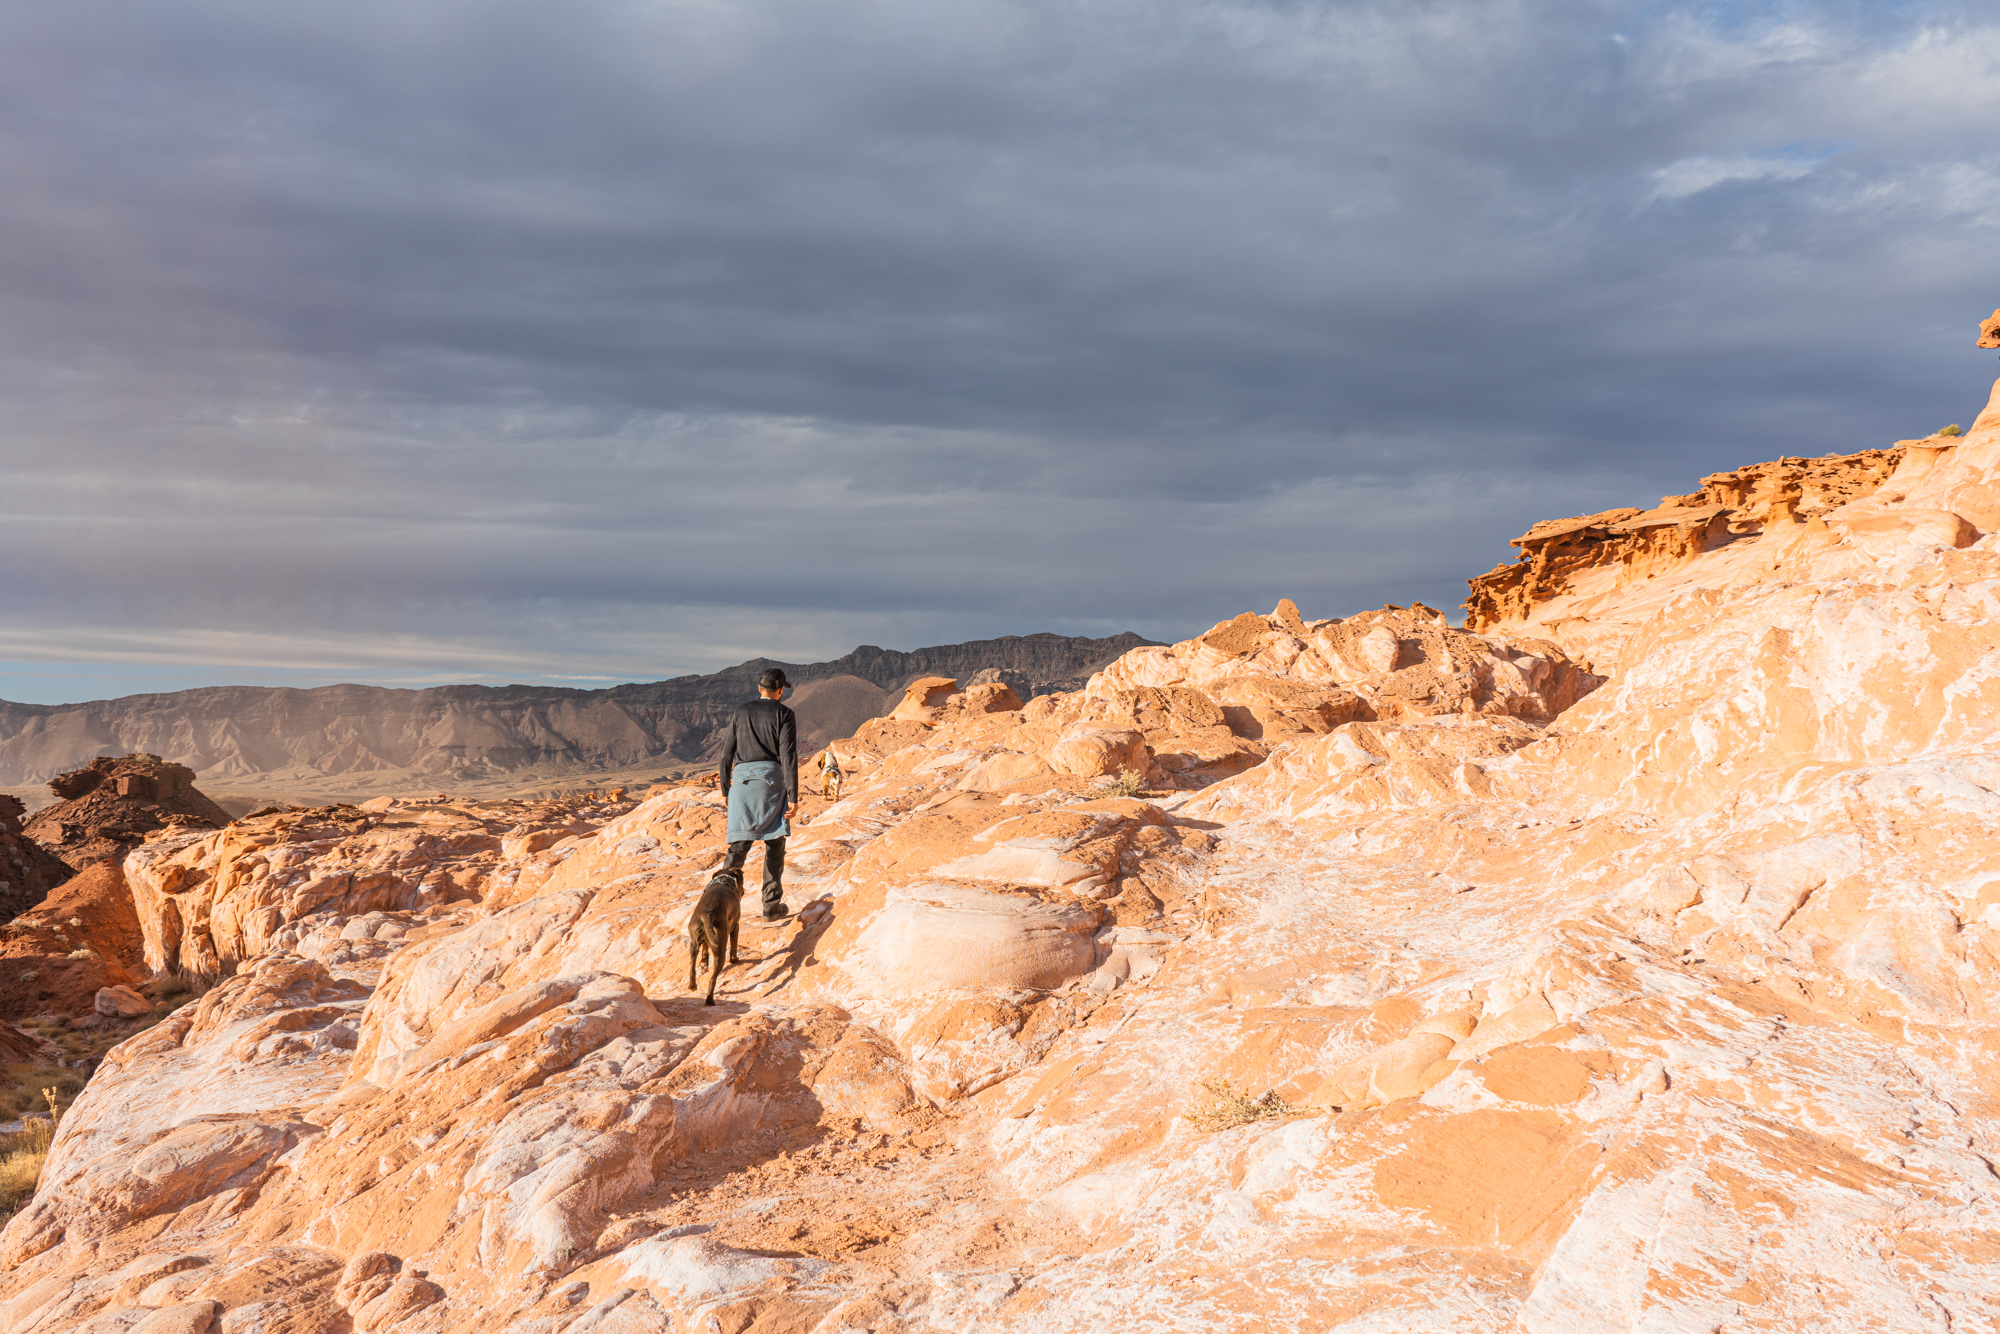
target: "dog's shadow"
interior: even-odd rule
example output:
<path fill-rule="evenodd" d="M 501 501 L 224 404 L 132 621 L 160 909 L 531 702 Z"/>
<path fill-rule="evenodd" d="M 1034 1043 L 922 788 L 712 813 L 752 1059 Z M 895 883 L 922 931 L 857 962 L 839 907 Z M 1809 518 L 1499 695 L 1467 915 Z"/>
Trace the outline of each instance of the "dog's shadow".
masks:
<path fill-rule="evenodd" d="M 695 988 L 683 990 L 676 986 L 667 1000 L 649 997 L 664 1012 L 669 1001 L 694 1008 L 704 1021 L 715 1016 L 747 1012 L 754 1007 L 748 1000 L 725 999 L 731 995 L 756 997 L 777 989 L 791 978 L 810 954 L 810 945 L 800 946 L 809 932 L 815 940 L 826 924 L 821 921 L 811 928 L 802 928 L 788 943 L 765 938 L 761 952 L 740 947 L 738 959 L 723 970 L 717 986 L 713 1006 L 703 1005 L 708 969 L 706 963 L 700 968 Z M 757 971 L 772 960 L 780 961 L 772 974 L 761 974 Z"/>
<path fill-rule="evenodd" d="M 805 965 L 815 961 L 816 944 L 835 920 L 832 910 L 814 913 L 814 920 L 808 923 L 801 919 L 797 930 L 785 939 L 771 942 L 769 947 L 753 961 L 759 966 L 776 959 L 776 965 L 761 984 L 768 991 L 776 991 L 795 980 Z M 753 962 L 747 954 L 742 962 L 748 966 Z"/>
<path fill-rule="evenodd" d="M 676 1025 L 694 1025 L 712 1027 L 724 1021 L 751 1013 L 756 1007 L 747 1001 L 724 999 L 720 989 L 713 1005 L 704 1005 L 704 990 L 691 991 L 676 990 L 663 996 L 655 995 L 646 998 Z"/>

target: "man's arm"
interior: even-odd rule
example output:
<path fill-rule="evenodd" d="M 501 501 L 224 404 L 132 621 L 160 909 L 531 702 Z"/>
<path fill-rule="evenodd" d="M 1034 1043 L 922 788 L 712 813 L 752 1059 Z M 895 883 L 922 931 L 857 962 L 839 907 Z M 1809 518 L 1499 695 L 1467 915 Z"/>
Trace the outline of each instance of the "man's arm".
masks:
<path fill-rule="evenodd" d="M 721 793 L 726 797 L 731 784 L 731 773 L 735 750 L 736 719 L 733 715 L 726 729 L 721 753 L 719 773 Z"/>
<path fill-rule="evenodd" d="M 796 745 L 796 716 L 790 709 L 781 707 L 778 727 L 779 761 L 785 785 L 786 803 L 791 812 L 795 812 L 799 800 L 798 787 Z"/>

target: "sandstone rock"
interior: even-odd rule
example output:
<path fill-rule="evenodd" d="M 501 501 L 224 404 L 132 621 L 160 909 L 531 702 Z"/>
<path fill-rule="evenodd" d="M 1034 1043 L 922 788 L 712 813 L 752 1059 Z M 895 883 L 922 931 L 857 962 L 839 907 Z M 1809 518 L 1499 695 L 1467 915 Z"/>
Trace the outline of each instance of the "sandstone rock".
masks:
<path fill-rule="evenodd" d="M 32 909 L 0 929 L 0 1015 L 90 1016 L 97 991 L 106 987 L 137 988 L 151 975 L 143 962 L 142 934 L 128 885 L 115 862 L 96 862 L 54 888 Z"/>
<path fill-rule="evenodd" d="M 1703 477 L 1702 490 L 1686 496 L 1663 497 L 1660 508 L 1649 511 L 1621 509 L 1590 516 L 1542 522 L 1511 544 L 1522 548 L 1519 560 L 1470 581 L 1466 627 L 1475 631 L 1525 619 L 1533 607 L 1571 590 L 1584 572 L 1608 567 L 1628 583 L 1668 570 L 1721 546 L 1811 517 L 1824 516 L 1876 492 L 1904 460 L 1904 446 L 1815 459 L 1785 459 Z"/>
<path fill-rule="evenodd" d="M 19 799 L 0 792 L 0 923 L 27 911 L 44 899 L 50 891 L 74 874 L 72 868 L 27 835 L 22 824 L 25 807 Z"/>
<path fill-rule="evenodd" d="M 957 692 L 957 681 L 951 678 L 925 677 L 912 682 L 908 687 L 902 700 L 890 715 L 890 721 L 916 723 L 928 726 L 936 722 L 946 703 Z"/>
<path fill-rule="evenodd" d="M 1143 776 L 1152 765 L 1144 737 L 1140 732 L 1085 726 L 1070 728 L 1049 752 L 1048 761 L 1050 766 L 1060 772 L 1083 778 L 1113 775 L 1129 770 Z"/>
<path fill-rule="evenodd" d="M 129 1328 L 132 1334 L 215 1334 L 222 1308 L 220 1303 L 212 1300 L 200 1300 L 154 1309 Z"/>
<path fill-rule="evenodd" d="M 964 988 L 1052 988 L 1089 971 L 1097 964 L 1094 934 L 1102 916 L 1093 909 L 970 887 L 935 884 L 896 889 L 861 937 L 852 970 L 878 996 L 902 996 Z"/>
<path fill-rule="evenodd" d="M 980 685 L 1001 684 L 1007 685 L 1017 698 L 1024 701 L 1058 688 L 1046 682 L 1037 682 L 1024 673 L 1006 669 L 988 667 L 963 678 L 967 692 Z"/>
<path fill-rule="evenodd" d="M 354 1329 L 360 1334 L 366 1334 L 393 1329 L 442 1300 L 445 1293 L 438 1286 L 418 1276 L 404 1273 L 398 1276 L 378 1295 L 351 1308 Z"/>
<path fill-rule="evenodd" d="M 1388 626 L 1377 626 L 1359 639 L 1355 647 L 1356 655 L 1362 664 L 1371 672 L 1385 675 L 1395 670 L 1401 657 L 1401 644 L 1393 629 Z"/>
<path fill-rule="evenodd" d="M 53 1061 L 61 1055 L 60 1049 L 45 1039 L 36 1036 L 4 1020 L 0 1020 L 0 1063 L 10 1064 L 33 1061 Z"/>
<path fill-rule="evenodd" d="M 1392 1043 L 1364 1060 L 1347 1065 L 1329 1075 L 1307 1105 L 1364 1108 L 1415 1096 L 1432 1086 L 1445 1072 L 1435 1068 L 1451 1054 L 1456 1043 L 1449 1036 L 1433 1032 L 1420 1032 Z"/>
<path fill-rule="evenodd" d="M 517 858 L 546 829 L 515 833 L 522 815 L 563 821 L 557 828 L 564 837 L 585 828 L 560 806 L 488 808 L 448 803 L 427 806 L 401 816 L 334 807 L 246 818 L 216 832 L 197 831 L 152 841 L 129 855 L 124 865 L 143 932 L 146 966 L 210 982 L 241 961 L 298 941 L 296 926 L 315 914 L 358 915 L 373 911 L 417 912 L 471 896 L 486 886 L 486 876 L 500 866 L 509 841 Z"/>
<path fill-rule="evenodd" d="M 947 714 L 974 715 L 1003 713 L 1017 710 L 1023 707 L 1021 700 L 1012 688 L 1004 682 L 969 685 L 965 690 L 949 697 L 946 703 Z"/>
<path fill-rule="evenodd" d="M 1054 772 L 1049 763 L 1038 755 L 1019 752 L 999 752 L 984 759 L 970 769 L 958 785 L 964 790 L 1001 790 L 1020 784 L 1033 782 Z"/>
<path fill-rule="evenodd" d="M 2000 408 L 1962 437 L 1906 445 L 1893 477 L 1869 489 L 1867 461 L 1785 461 L 1586 526 L 1566 587 L 1473 634 L 1417 604 L 1311 622 L 1284 604 L 1175 645 L 1137 647 L 1074 689 L 991 711 L 949 692 L 933 714 L 860 727 L 848 793 L 794 830 L 793 918 L 751 934 L 711 1008 L 684 994 L 684 921 L 719 853 L 714 793 L 672 785 L 607 818 L 490 818 L 454 803 L 392 808 L 405 831 L 295 812 L 246 823 L 249 837 L 135 854 L 158 899 L 211 905 L 203 928 L 237 972 L 112 1053 L 64 1120 L 40 1191 L 0 1236 L 0 1329 L 120 1328 L 200 1300 L 243 1327 L 535 1331 L 1145 1328 L 1586 1330 L 1990 1327 L 2000 1313 L 1989 1253 L 2000 1226 L 1991 1031 L 2000 1019 L 1999 555 L 1981 517 L 2000 491 Z M 455 888 L 426 907 L 372 903 L 323 878 L 412 846 L 421 827 Z M 1160 760 L 1150 800 L 1111 797 L 1069 752 L 1085 743 Z M 1234 1092 L 1235 1125 L 1180 1116 L 1217 1079 Z M 1643 561 L 1583 559 L 1592 545 L 1643 554 Z"/>
<path fill-rule="evenodd" d="M 152 1002 L 128 986 L 122 986 L 100 988 L 95 995 L 93 1007 L 98 1014 L 124 1018 L 136 1017 L 151 1013 L 153 1007 Z"/>
<path fill-rule="evenodd" d="M 1237 731 L 1267 731 L 1275 735 L 1322 731 L 1348 720 L 1412 718 L 1452 713 L 1503 713 L 1537 722 L 1551 720 L 1592 690 L 1600 680 L 1547 640 L 1491 638 L 1452 629 L 1428 609 L 1392 607 L 1339 620 L 1313 623 L 1303 639 L 1261 617 L 1241 617 L 1229 624 L 1227 653 L 1217 649 L 1214 634 L 1178 645 L 1136 649 L 1094 677 L 1084 695 L 1108 702 L 1143 688 L 1196 690 L 1214 700 L 1244 700 L 1244 705 L 1224 706 L 1227 719 Z"/>
<path fill-rule="evenodd" d="M 60 775 L 49 782 L 58 801 L 38 811 L 25 825 L 26 832 L 74 869 L 101 861 L 117 861 L 150 836 L 163 831 L 221 827 L 229 822 L 229 816 L 195 788 L 193 771 L 150 754 L 136 753 L 117 758 L 102 755 L 84 768 Z"/>

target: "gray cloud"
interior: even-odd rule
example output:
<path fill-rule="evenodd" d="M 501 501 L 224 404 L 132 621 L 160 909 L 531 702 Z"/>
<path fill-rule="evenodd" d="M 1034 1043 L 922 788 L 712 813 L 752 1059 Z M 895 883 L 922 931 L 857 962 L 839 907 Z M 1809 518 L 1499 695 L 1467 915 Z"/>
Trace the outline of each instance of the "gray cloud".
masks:
<path fill-rule="evenodd" d="M 103 694 L 101 673 L 64 686 L 57 663 L 156 663 L 173 683 L 271 673 L 405 681 L 666 675 L 766 653 L 794 658 L 1037 629 L 1177 635 L 1289 594 L 1315 615 L 1416 598 L 1448 606 L 1530 521 L 1686 490 L 1701 473 L 1771 456 L 1869 447 L 1970 417 L 1986 387 L 1967 329 L 2000 299 L 2000 22 L 1972 3 L 1664 6 L 1634 3 L 802 3 L 356 4 L 334 8 L 117 1 L 10 16 L 0 78 L 0 661 L 35 664 L 16 697 Z"/>

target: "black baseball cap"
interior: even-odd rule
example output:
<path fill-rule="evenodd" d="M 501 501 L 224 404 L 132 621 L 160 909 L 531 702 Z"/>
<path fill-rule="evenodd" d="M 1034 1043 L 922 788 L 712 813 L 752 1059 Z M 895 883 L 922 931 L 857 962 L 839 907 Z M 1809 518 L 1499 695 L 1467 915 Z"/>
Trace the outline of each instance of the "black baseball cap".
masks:
<path fill-rule="evenodd" d="M 767 668 L 759 677 L 759 685 L 762 690 L 784 689 L 789 683 L 785 673 L 780 668 Z"/>

